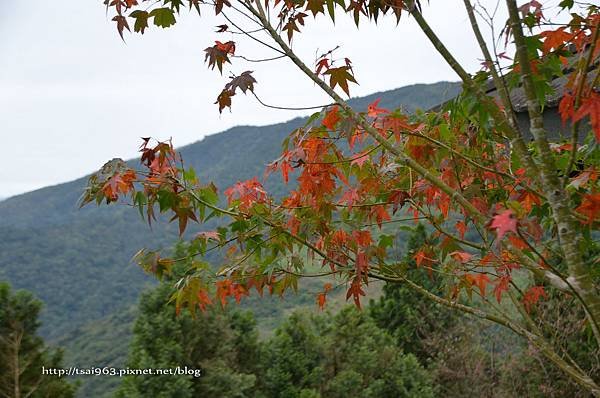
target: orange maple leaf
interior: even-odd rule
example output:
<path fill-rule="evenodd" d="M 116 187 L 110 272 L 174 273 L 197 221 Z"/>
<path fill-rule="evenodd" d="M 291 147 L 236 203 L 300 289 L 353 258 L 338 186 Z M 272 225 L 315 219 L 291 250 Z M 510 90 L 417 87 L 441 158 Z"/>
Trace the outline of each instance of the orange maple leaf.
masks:
<path fill-rule="evenodd" d="M 530 312 L 532 306 L 536 304 L 541 297 L 547 298 L 547 295 L 544 290 L 544 286 L 532 286 L 524 293 L 522 301 L 527 312 Z"/>
<path fill-rule="evenodd" d="M 496 280 L 496 282 L 494 288 L 494 293 L 498 303 L 501 303 L 502 293 L 509 290 L 509 284 L 511 280 L 511 276 L 509 275 L 505 275 Z"/>
<path fill-rule="evenodd" d="M 542 50 L 544 54 L 548 53 L 553 49 L 560 49 L 565 43 L 570 41 L 573 37 L 573 34 L 565 32 L 566 27 L 561 27 L 553 31 L 545 31 L 540 33 L 539 37 L 544 40 Z"/>
<path fill-rule="evenodd" d="M 346 299 L 347 300 L 351 297 L 353 297 L 355 304 L 358 308 L 361 308 L 360 300 L 360 296 L 365 296 L 365 292 L 362 290 L 361 285 L 360 278 L 355 277 L 352 282 L 350 287 L 347 292 Z"/>
<path fill-rule="evenodd" d="M 390 112 L 386 109 L 380 108 L 378 108 L 379 103 L 381 99 L 380 98 L 368 105 L 368 116 L 371 117 L 375 118 L 376 117 L 380 114 L 385 114 Z"/>
<path fill-rule="evenodd" d="M 489 282 L 490 284 L 490 280 L 489 277 L 485 274 L 467 274 L 466 277 L 467 282 L 472 286 L 474 285 L 478 287 L 480 291 L 481 296 L 485 296 L 486 292 L 486 287 Z"/>
<path fill-rule="evenodd" d="M 473 256 L 469 253 L 460 251 L 455 251 L 449 254 L 454 259 L 459 262 L 464 263 L 468 262 Z"/>
<path fill-rule="evenodd" d="M 588 194 L 584 195 L 581 205 L 577 207 L 576 211 L 588 217 L 588 223 L 592 222 L 597 218 L 600 211 L 600 193 L 596 193 L 592 194 Z"/>
<path fill-rule="evenodd" d="M 541 201 L 539 197 L 531 192 L 527 190 L 524 190 L 521 194 L 518 200 L 521 204 L 524 210 L 528 213 L 531 211 L 534 205 L 541 205 Z"/>
<path fill-rule="evenodd" d="M 322 122 L 322 124 L 330 130 L 332 131 L 335 130 L 335 126 L 340 120 L 341 119 L 338 113 L 339 108 L 337 107 L 339 106 L 333 106 L 329 111 L 324 118 Z"/>
<path fill-rule="evenodd" d="M 464 239 L 464 236 L 467 230 L 467 226 L 465 222 L 461 221 L 458 221 L 455 225 L 456 230 L 459 232 L 459 235 L 461 239 Z"/>

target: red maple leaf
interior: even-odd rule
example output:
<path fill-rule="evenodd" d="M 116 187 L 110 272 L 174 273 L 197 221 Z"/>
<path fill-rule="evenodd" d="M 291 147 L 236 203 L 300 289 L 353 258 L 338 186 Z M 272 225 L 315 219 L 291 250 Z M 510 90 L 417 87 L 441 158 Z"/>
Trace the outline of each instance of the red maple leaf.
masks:
<path fill-rule="evenodd" d="M 371 233 L 368 229 L 363 231 L 354 231 L 352 232 L 352 236 L 357 245 L 361 247 L 366 247 L 370 245 L 373 241 L 372 238 Z"/>
<path fill-rule="evenodd" d="M 507 232 L 511 232 L 516 233 L 517 227 L 517 220 L 515 215 L 513 211 L 509 209 L 493 217 L 491 222 L 490 229 L 496 229 L 497 236 L 499 242 Z"/>
<path fill-rule="evenodd" d="M 246 210 L 255 203 L 264 203 L 267 198 L 266 192 L 261 184 L 255 176 L 253 179 L 241 182 L 238 182 L 224 191 L 224 194 L 227 196 L 229 205 L 234 200 L 239 200 L 242 209 Z"/>
<path fill-rule="evenodd" d="M 296 236 L 298 232 L 299 228 L 301 224 L 300 220 L 296 217 L 292 215 L 288 221 L 287 226 L 290 231 L 292 235 Z"/>
<path fill-rule="evenodd" d="M 117 29 L 120 36 L 123 41 L 124 41 L 124 37 L 123 33 L 124 29 L 130 30 L 126 17 L 121 15 L 118 15 L 113 17 L 112 21 L 115 21 L 117 24 Z"/>
<path fill-rule="evenodd" d="M 231 41 L 229 41 L 225 43 L 223 43 L 219 41 L 215 41 L 215 44 L 216 48 L 226 53 L 233 55 L 235 52 L 235 42 Z"/>
<path fill-rule="evenodd" d="M 369 151 L 365 151 L 356 155 L 351 161 L 351 165 L 358 165 L 360 169 L 363 165 L 369 159 L 368 156 Z"/>
<path fill-rule="evenodd" d="M 317 296 L 317 303 L 320 309 L 323 311 L 326 303 L 326 293 L 318 293 Z"/>
<path fill-rule="evenodd" d="M 400 190 L 393 190 L 388 199 L 388 203 L 393 204 L 392 211 L 394 215 L 400 207 L 401 208 L 406 202 L 409 198 L 410 196 L 408 192 Z"/>
<path fill-rule="evenodd" d="M 385 207 L 386 206 L 379 205 L 372 207 L 370 215 L 375 217 L 377 223 L 380 229 L 382 227 L 382 223 L 385 221 L 390 221 L 391 219 Z"/>
<path fill-rule="evenodd" d="M 540 33 L 539 37 L 544 40 L 542 49 L 544 54 L 549 53 L 553 49 L 560 49 L 564 44 L 572 39 L 573 35 L 569 33 L 565 32 L 566 27 L 561 27 L 553 31 L 545 31 Z"/>
<path fill-rule="evenodd" d="M 233 286 L 231 280 L 227 279 L 216 282 L 216 296 L 220 301 L 223 308 L 227 303 L 227 297 L 233 294 Z"/>
<path fill-rule="evenodd" d="M 322 69 L 328 70 L 329 68 L 329 61 L 327 58 L 323 58 L 317 62 L 316 74 L 318 75 L 320 74 Z"/>
<path fill-rule="evenodd" d="M 509 240 L 513 246 L 519 249 L 528 249 L 529 247 L 525 241 L 519 237 L 517 236 L 511 235 L 510 237 L 509 235 Z"/>
<path fill-rule="evenodd" d="M 363 274 L 363 273 L 368 272 L 369 264 L 369 259 L 366 252 L 365 251 L 361 251 L 357 254 L 355 263 L 356 269 L 356 273 L 357 277 L 361 278 Z"/>
<path fill-rule="evenodd" d="M 573 116 L 574 110 L 574 97 L 571 92 L 564 93 L 564 95 L 559 104 L 559 112 L 563 125 L 565 124 L 567 120 Z"/>
<path fill-rule="evenodd" d="M 537 205 L 541 205 L 541 201 L 537 195 L 527 190 L 524 190 L 519 197 L 518 200 L 521 204 L 524 210 L 528 213 L 532 210 L 533 206 Z"/>
<path fill-rule="evenodd" d="M 544 290 L 544 286 L 532 286 L 524 293 L 522 301 L 527 312 L 530 312 L 531 306 L 537 304 L 537 303 L 541 297 L 547 298 L 547 295 Z"/>
<path fill-rule="evenodd" d="M 425 252 L 421 251 L 419 251 L 415 254 L 414 258 L 417 266 L 418 268 L 423 262 L 426 258 L 426 256 Z"/>
<path fill-rule="evenodd" d="M 202 289 L 197 292 L 198 305 L 201 311 L 204 312 L 206 311 L 206 307 L 210 305 L 212 305 L 212 301 L 208 295 L 206 290 Z"/>
<path fill-rule="evenodd" d="M 349 210 L 352 210 L 353 204 L 360 200 L 360 196 L 357 189 L 355 189 L 351 188 L 345 192 L 341 199 L 342 203 L 343 202 L 347 204 Z"/>
<path fill-rule="evenodd" d="M 235 283 L 233 287 L 233 295 L 237 303 L 239 304 L 241 300 L 241 297 L 246 296 L 250 295 L 249 294 L 247 290 L 243 285 Z"/>

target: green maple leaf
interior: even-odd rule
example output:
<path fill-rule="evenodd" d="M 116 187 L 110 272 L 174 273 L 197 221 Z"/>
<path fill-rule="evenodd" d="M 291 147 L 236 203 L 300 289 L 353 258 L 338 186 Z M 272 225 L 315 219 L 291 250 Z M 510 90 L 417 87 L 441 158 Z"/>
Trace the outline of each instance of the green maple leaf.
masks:
<path fill-rule="evenodd" d="M 154 17 L 154 24 L 161 27 L 166 28 L 171 26 L 175 24 L 176 22 L 175 16 L 173 10 L 166 8 L 159 8 L 151 11 L 149 15 L 150 17 Z"/>
<path fill-rule="evenodd" d="M 164 3 L 165 5 L 169 3 L 170 3 L 170 8 L 178 13 L 180 12 L 180 7 L 183 6 L 183 1 L 181 0 L 166 0 Z"/>
<path fill-rule="evenodd" d="M 140 32 L 142 35 L 148 26 L 148 23 L 149 13 L 145 11 L 139 10 L 135 10 L 129 15 L 131 18 L 135 18 L 134 29 L 135 33 Z"/>

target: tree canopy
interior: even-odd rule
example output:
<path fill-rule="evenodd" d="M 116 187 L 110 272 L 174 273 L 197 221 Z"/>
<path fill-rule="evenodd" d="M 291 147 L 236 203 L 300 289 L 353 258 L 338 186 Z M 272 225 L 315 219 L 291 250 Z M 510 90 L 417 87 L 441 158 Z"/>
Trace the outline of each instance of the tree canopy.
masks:
<path fill-rule="evenodd" d="M 36 333 L 39 326 L 38 317 L 42 304 L 28 292 L 21 290 L 13 292 L 8 284 L 0 282 L 0 395 L 4 397 L 21 398 L 29 397 L 36 398 L 48 397 L 67 398 L 74 397 L 75 390 L 74 386 L 68 383 L 65 378 L 61 378 L 56 375 L 42 373 L 43 366 L 49 371 L 53 369 L 62 369 L 62 351 L 46 347 L 42 339 Z"/>

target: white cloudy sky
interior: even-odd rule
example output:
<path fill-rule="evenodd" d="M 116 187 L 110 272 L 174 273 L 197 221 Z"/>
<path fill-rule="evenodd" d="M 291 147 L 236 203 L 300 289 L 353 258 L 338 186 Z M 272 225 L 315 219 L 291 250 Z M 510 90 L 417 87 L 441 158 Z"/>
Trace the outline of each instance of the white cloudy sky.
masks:
<path fill-rule="evenodd" d="M 246 124 L 260 125 L 286 120 L 302 112 L 266 110 L 249 97 L 236 96 L 231 114 L 228 110 L 220 116 L 213 102 L 227 78 L 205 67 L 203 50 L 217 39 L 238 41 L 238 53 L 254 57 L 273 55 L 248 40 L 214 33 L 214 26 L 225 22 L 207 8 L 202 19 L 185 11 L 176 26 L 170 29 L 150 29 L 144 36 L 130 35 L 124 45 L 106 14 L 101 0 L 30 0 L 26 1 L 4 1 L 0 13 L 0 108 L 0 136 L 2 147 L 0 174 L 0 197 L 12 195 L 73 179 L 95 170 L 107 160 L 114 157 L 129 158 L 135 156 L 140 136 L 172 137 L 176 145 L 182 146 L 235 125 Z M 413 21 L 405 17 L 397 27 L 392 17 L 377 26 L 364 26 L 357 31 L 349 17 L 340 17 L 335 27 L 324 17 L 314 24 L 311 18 L 303 36 L 294 46 L 307 62 L 313 62 L 315 53 L 341 45 L 338 55 L 352 58 L 360 85 L 352 88 L 352 94 L 358 96 L 415 83 L 457 79 L 435 53 Z M 248 65 L 236 60 L 231 70 L 237 72 L 252 69 L 259 83 L 255 89 L 265 102 L 286 106 L 306 106 L 327 103 L 326 99 L 287 59 L 274 62 Z M 461 0 L 431 0 L 424 13 L 439 34 L 470 71 L 479 69 L 479 53 L 474 45 Z M 481 0 L 492 8 L 496 0 Z M 498 21 L 506 20 L 501 13 Z"/>

